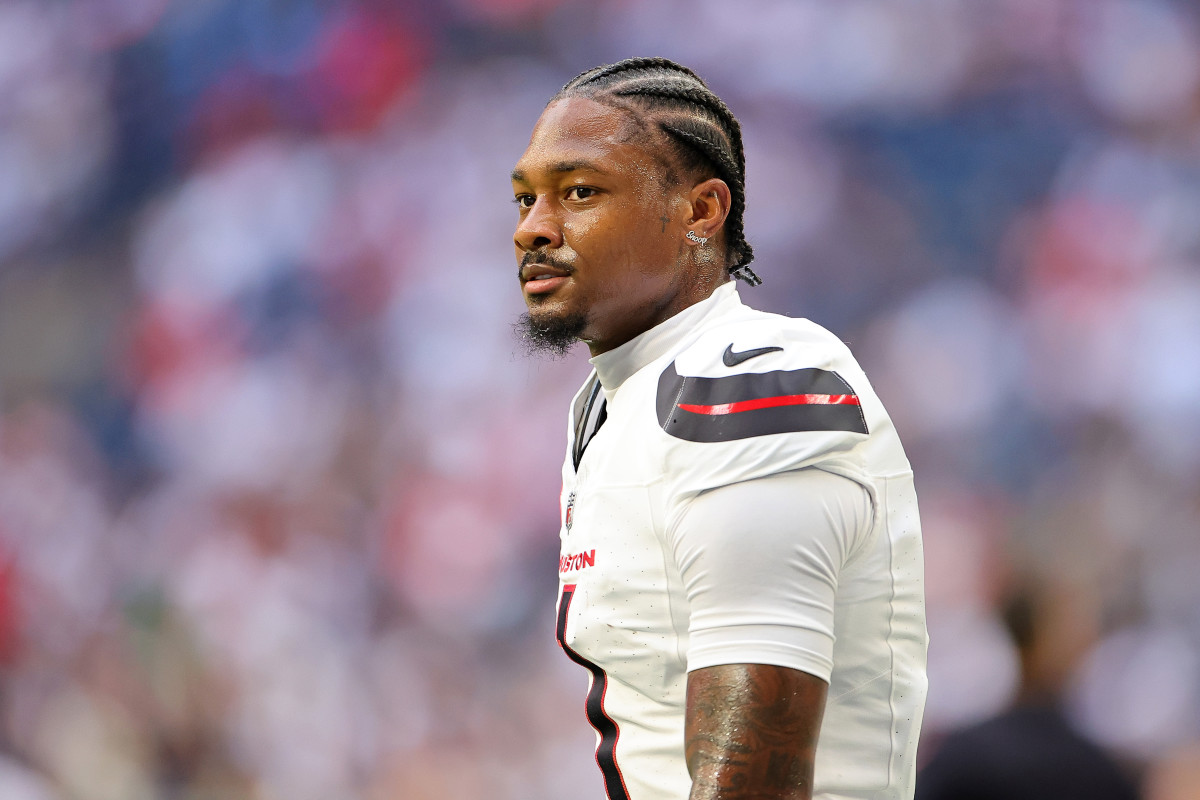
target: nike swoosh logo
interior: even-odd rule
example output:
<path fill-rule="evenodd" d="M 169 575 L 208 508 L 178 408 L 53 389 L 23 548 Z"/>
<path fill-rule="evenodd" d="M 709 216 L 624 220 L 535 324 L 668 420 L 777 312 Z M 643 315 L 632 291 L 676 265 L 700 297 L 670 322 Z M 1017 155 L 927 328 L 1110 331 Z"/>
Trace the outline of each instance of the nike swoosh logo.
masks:
<path fill-rule="evenodd" d="M 722 360 L 725 366 L 730 367 L 736 366 L 756 357 L 772 352 L 778 351 L 782 351 L 783 347 L 773 346 L 754 349 L 734 353 L 732 342 L 726 349 L 722 356 Z"/>

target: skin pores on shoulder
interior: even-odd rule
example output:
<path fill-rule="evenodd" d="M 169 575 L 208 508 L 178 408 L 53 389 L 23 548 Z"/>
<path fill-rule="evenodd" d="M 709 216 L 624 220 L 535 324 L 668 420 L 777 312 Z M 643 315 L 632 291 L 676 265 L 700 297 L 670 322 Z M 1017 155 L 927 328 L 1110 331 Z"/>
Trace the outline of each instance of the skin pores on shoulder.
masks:
<path fill-rule="evenodd" d="M 629 109 L 578 96 L 568 96 L 550 103 L 538 120 L 529 145 L 512 172 L 513 189 L 520 216 L 513 240 L 530 324 L 587 343 L 593 355 L 611 350 L 702 299 L 728 278 L 719 236 L 730 206 L 730 190 L 722 179 L 671 181 L 665 159 L 671 156 L 664 134 L 645 129 Z M 706 247 L 687 237 L 689 232 L 700 238 L 718 239 Z"/>

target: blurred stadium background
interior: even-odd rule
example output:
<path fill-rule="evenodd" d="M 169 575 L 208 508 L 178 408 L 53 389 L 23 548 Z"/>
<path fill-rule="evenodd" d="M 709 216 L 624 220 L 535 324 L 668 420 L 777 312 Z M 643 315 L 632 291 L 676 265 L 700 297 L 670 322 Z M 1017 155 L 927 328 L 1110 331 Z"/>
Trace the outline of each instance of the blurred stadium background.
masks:
<path fill-rule="evenodd" d="M 567 399 L 588 368 L 582 349 L 561 362 L 527 358 L 509 328 L 522 308 L 509 241 L 515 218 L 507 177 L 546 98 L 581 69 L 632 55 L 664 54 L 697 68 L 743 120 L 749 164 L 747 227 L 766 286 L 742 293 L 752 304 L 820 321 L 853 345 L 895 418 L 916 467 L 926 529 L 931 681 L 923 759 L 951 732 L 1005 709 L 1018 695 L 1018 657 L 999 614 L 1016 587 L 1036 583 L 1061 618 L 1052 663 L 1070 719 L 1137 777 L 1148 800 L 1200 798 L 1200 131 L 1200 21 L 1195 4 L 1162 0 L 753 0 L 445 0 L 2 0 L 0 11 L 0 792 L 5 800 L 602 798 L 581 702 L 587 675 L 560 655 L 552 637 L 558 477 Z"/>

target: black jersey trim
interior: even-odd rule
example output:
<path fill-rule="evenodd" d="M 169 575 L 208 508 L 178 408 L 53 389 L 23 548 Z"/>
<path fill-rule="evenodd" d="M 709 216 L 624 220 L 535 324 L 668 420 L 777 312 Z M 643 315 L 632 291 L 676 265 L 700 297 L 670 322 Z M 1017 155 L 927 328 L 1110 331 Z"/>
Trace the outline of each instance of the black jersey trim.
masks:
<path fill-rule="evenodd" d="M 843 431 L 867 435 L 868 429 L 857 394 L 838 373 L 815 368 L 757 373 L 746 373 L 715 378 L 679 375 L 673 361 L 660 376 L 657 393 L 656 410 L 659 424 L 666 433 L 680 439 L 701 443 L 723 442 L 779 433 L 823 431 Z"/>
<path fill-rule="evenodd" d="M 574 468 L 578 470 L 584 451 L 607 417 L 606 403 L 598 377 L 594 373 L 576 401 L 573 411 L 574 423 L 574 439 L 572 443 L 572 460 Z"/>
<path fill-rule="evenodd" d="M 592 679 L 585 703 L 586 716 L 589 722 L 601 736 L 596 751 L 596 759 L 603 776 L 608 800 L 631 800 L 621 772 L 616 762 L 616 746 L 620 735 L 619 726 L 604 710 L 603 703 L 608 683 L 607 676 L 603 669 L 579 655 L 566 644 L 565 630 L 569 607 L 575 591 L 575 584 L 564 585 L 560 599 L 556 629 L 556 639 L 569 659 L 591 672 Z"/>

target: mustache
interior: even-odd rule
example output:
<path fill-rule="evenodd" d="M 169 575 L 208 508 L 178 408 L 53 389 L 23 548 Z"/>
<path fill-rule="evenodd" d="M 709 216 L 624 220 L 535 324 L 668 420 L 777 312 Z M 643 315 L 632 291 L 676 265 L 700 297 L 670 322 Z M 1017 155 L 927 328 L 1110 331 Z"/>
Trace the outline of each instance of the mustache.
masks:
<path fill-rule="evenodd" d="M 518 269 L 518 274 L 520 275 L 521 270 L 532 264 L 544 264 L 566 272 L 573 272 L 573 265 L 552 257 L 543 251 L 526 252 L 522 257 Z"/>

